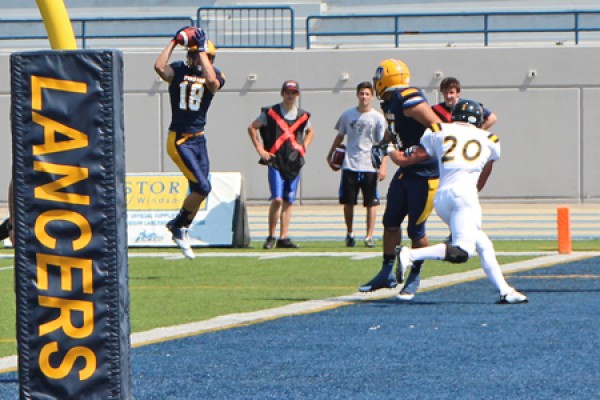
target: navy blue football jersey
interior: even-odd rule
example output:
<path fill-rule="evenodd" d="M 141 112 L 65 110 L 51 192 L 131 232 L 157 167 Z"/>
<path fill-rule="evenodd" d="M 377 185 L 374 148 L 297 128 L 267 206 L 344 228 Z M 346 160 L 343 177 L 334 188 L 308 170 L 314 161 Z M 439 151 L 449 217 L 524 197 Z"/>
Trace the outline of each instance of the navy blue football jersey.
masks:
<path fill-rule="evenodd" d="M 205 79 L 202 71 L 195 68 L 191 68 L 183 61 L 179 60 L 171 64 L 175 74 L 169 86 L 169 91 L 171 103 L 172 119 L 169 129 L 173 131 L 180 132 L 194 133 L 204 130 L 207 120 L 206 115 L 213 98 L 214 94 L 204 86 Z M 225 76 L 215 67 L 216 75 L 220 82 L 220 87 L 223 87 L 225 83 Z"/>
<path fill-rule="evenodd" d="M 426 128 L 418 121 L 405 115 L 404 110 L 415 106 L 421 103 L 427 103 L 427 99 L 423 92 L 419 89 L 414 87 L 409 87 L 401 89 L 395 90 L 387 101 L 381 102 L 381 107 L 388 122 L 389 131 L 396 132 L 402 143 L 402 149 L 420 144 L 420 140 Z M 403 172 L 409 173 L 413 173 L 420 176 L 435 177 L 439 176 L 437 165 L 435 161 L 430 160 L 425 162 L 402 168 Z"/>

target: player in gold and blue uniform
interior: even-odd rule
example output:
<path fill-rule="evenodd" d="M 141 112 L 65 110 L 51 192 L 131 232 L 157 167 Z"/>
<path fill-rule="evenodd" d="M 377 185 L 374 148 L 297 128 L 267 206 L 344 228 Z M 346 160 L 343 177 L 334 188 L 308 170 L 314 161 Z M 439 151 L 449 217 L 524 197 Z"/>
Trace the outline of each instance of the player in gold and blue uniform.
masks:
<path fill-rule="evenodd" d="M 174 49 L 177 45 L 176 36 L 165 48 L 158 57 L 155 64 L 155 70 L 160 77 L 169 83 L 169 92 L 172 116 L 168 137 L 167 150 L 169 155 L 189 181 L 189 192 L 177 216 L 166 225 L 171 232 L 174 240 L 187 258 L 193 259 L 194 255 L 189 241 L 188 230 L 202 202 L 212 189 L 209 179 L 209 160 L 204 129 L 207 121 L 207 113 L 216 92 L 222 88 L 225 83 L 225 77 L 219 70 L 213 67 L 216 51 L 215 47 L 201 28 L 197 28 L 194 40 L 198 44 L 188 49 L 186 62 L 179 60 L 169 64 L 169 60 Z"/>
<path fill-rule="evenodd" d="M 404 280 L 403 276 L 396 277 L 393 271 L 396 247 L 401 243 L 401 225 L 408 216 L 407 234 L 414 248 L 428 246 L 428 240 L 425 230 L 425 223 L 433 208 L 433 200 L 439 177 L 438 169 L 435 162 L 427 161 L 413 166 L 399 168 L 392 179 L 388 190 L 386 206 L 383 218 L 383 258 L 382 267 L 378 274 L 367 283 L 359 287 L 360 292 L 368 292 L 383 288 L 395 288 L 398 282 Z M 381 101 L 381 107 L 387 120 L 390 137 L 394 145 L 391 151 L 403 150 L 419 143 L 425 129 L 441 121 L 431 108 L 424 94 L 420 89 L 410 86 L 410 70 L 401 60 L 388 59 L 381 62 L 377 68 L 374 81 L 377 96 Z M 412 299 L 419 285 L 421 263 L 415 263 L 399 298 Z"/>

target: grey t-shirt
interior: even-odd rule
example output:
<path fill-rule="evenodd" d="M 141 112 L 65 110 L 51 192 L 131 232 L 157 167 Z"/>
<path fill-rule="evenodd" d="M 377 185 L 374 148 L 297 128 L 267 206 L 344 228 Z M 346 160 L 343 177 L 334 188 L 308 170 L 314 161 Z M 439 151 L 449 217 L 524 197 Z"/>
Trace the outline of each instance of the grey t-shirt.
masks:
<path fill-rule="evenodd" d="M 342 168 L 355 171 L 364 172 L 375 172 L 371 159 L 371 150 L 374 144 L 379 143 L 384 137 L 387 123 L 383 115 L 375 109 L 361 113 L 356 107 L 347 110 L 342 113 L 335 126 L 339 135 L 344 135 L 347 137 L 346 150 L 346 154 Z"/>

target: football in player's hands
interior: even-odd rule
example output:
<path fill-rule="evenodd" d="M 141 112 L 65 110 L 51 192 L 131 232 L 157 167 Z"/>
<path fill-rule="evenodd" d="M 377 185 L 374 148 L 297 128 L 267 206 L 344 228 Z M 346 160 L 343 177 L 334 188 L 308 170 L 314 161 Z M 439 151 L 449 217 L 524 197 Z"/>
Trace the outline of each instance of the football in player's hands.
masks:
<path fill-rule="evenodd" d="M 198 40 L 199 37 L 198 32 L 198 28 L 190 26 L 182 29 L 178 32 L 175 38 L 176 42 L 180 45 L 187 47 L 194 47 L 199 45 Z"/>
<path fill-rule="evenodd" d="M 331 156 L 331 160 L 330 160 L 333 167 L 337 170 L 341 168 L 345 157 L 345 146 L 344 144 L 340 144 L 340 146 L 335 149 Z"/>

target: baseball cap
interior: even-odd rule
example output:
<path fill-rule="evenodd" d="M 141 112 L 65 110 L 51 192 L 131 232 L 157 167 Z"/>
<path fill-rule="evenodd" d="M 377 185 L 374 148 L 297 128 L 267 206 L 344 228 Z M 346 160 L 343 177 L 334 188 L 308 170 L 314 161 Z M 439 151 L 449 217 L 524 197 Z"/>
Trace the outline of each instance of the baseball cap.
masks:
<path fill-rule="evenodd" d="M 295 91 L 299 93 L 300 91 L 299 83 L 293 80 L 286 80 L 283 84 L 281 90 L 282 95 L 284 91 L 287 90 Z"/>

